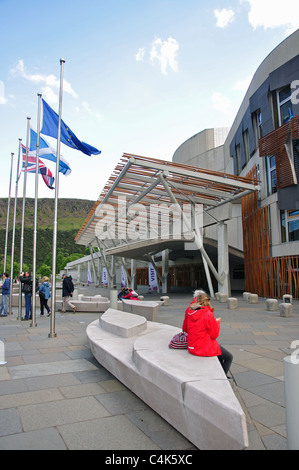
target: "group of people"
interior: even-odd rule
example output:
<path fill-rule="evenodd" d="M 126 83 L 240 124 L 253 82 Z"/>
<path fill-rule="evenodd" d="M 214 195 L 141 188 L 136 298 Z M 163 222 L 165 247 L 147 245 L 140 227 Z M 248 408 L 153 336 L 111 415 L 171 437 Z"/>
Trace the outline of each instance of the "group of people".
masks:
<path fill-rule="evenodd" d="M 125 287 L 124 286 L 118 294 L 118 300 L 124 299 L 131 300 L 138 300 L 138 293 L 131 288 Z"/>
<path fill-rule="evenodd" d="M 30 271 L 20 273 L 19 280 L 22 285 L 22 293 L 24 294 L 25 302 L 25 315 L 21 320 L 28 320 L 32 319 L 32 303 L 33 279 Z M 39 295 L 40 299 L 40 315 L 43 316 L 46 309 L 48 317 L 51 315 L 51 311 L 47 301 L 51 298 L 49 279 L 46 275 L 42 278 L 42 282 L 39 286 L 38 280 L 36 278 L 36 291 Z M 62 312 L 66 312 L 66 307 L 69 306 L 75 314 L 76 308 L 69 300 L 73 293 L 74 287 L 71 277 L 64 274 L 62 275 L 63 282 L 62 290 L 63 302 Z M 8 315 L 9 306 L 8 303 L 10 294 L 11 284 L 9 275 L 6 271 L 3 275 L 2 294 L 2 299 L 0 307 L 0 316 L 4 317 Z"/>

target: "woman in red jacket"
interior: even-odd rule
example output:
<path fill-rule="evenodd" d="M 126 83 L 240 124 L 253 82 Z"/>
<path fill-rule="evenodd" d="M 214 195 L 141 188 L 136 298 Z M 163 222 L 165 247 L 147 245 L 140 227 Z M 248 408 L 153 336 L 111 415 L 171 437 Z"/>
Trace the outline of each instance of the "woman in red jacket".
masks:
<path fill-rule="evenodd" d="M 227 375 L 233 359 L 232 354 L 223 347 L 218 344 L 217 339 L 219 335 L 221 318 L 215 319 L 213 312 L 214 308 L 211 307 L 209 295 L 200 291 L 197 296 L 186 310 L 182 330 L 188 334 L 188 351 L 192 354 L 199 356 L 218 356 L 220 362 L 226 374 Z"/>

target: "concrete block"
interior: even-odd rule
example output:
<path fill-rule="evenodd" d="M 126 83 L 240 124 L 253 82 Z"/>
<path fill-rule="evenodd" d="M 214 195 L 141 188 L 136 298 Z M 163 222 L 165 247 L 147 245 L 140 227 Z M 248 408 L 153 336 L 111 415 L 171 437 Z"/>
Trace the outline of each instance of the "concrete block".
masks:
<path fill-rule="evenodd" d="M 280 316 L 282 317 L 288 317 L 292 315 L 293 309 L 293 305 L 289 303 L 282 303 L 280 304 L 279 305 Z"/>
<path fill-rule="evenodd" d="M 236 298 L 231 297 L 227 299 L 227 308 L 230 309 L 236 309 L 238 306 L 238 299 Z"/>
<path fill-rule="evenodd" d="M 123 311 L 130 313 L 131 313 L 144 316 L 147 320 L 152 321 L 156 321 L 158 313 L 159 303 L 154 301 L 146 301 L 132 300 L 122 299 L 123 307 Z"/>
<path fill-rule="evenodd" d="M 278 309 L 278 301 L 277 299 L 273 299 L 269 298 L 267 299 L 266 300 L 266 305 L 267 311 L 277 311 Z"/>
<path fill-rule="evenodd" d="M 249 301 L 249 296 L 250 298 L 251 293 L 247 292 L 243 292 L 243 300 L 245 301 Z"/>
<path fill-rule="evenodd" d="M 258 304 L 259 298 L 258 300 L 258 295 L 256 294 L 250 294 L 249 299 L 249 303 L 252 304 Z"/>
<path fill-rule="evenodd" d="M 160 299 L 160 301 L 162 301 L 164 306 L 169 306 L 169 297 L 167 296 L 161 296 Z"/>
<path fill-rule="evenodd" d="M 219 292 L 218 293 L 218 300 L 220 303 L 224 303 L 227 302 L 227 298 L 228 298 L 227 294 Z"/>
<path fill-rule="evenodd" d="M 291 303 L 292 305 L 293 301 L 293 296 L 288 294 L 284 294 L 286 295 L 283 295 L 283 302 L 286 303 Z"/>
<path fill-rule="evenodd" d="M 146 318 L 130 314 L 109 308 L 99 319 L 100 325 L 104 330 L 114 334 L 121 337 L 129 338 L 138 334 L 146 330 L 147 326 Z"/>

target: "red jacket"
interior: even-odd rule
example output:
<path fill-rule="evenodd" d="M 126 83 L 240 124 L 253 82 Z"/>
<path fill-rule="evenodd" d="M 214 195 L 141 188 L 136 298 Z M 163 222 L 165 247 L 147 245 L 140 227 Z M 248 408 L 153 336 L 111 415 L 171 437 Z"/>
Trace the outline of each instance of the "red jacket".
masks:
<path fill-rule="evenodd" d="M 221 355 L 220 347 L 216 339 L 219 335 L 220 329 L 220 322 L 215 319 L 213 312 L 214 310 L 207 306 L 200 307 L 199 309 L 193 310 L 189 306 L 186 310 L 182 329 L 188 334 L 188 351 L 192 354 L 199 356 L 216 356 Z"/>

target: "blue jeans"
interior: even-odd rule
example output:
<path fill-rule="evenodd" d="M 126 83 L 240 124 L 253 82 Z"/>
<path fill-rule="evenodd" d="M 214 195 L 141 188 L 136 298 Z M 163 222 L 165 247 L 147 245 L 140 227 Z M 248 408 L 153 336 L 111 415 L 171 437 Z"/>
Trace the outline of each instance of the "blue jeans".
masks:
<path fill-rule="evenodd" d="M 32 315 L 32 303 L 31 301 L 32 297 L 32 293 L 27 293 L 27 292 L 24 294 L 25 298 L 25 317 L 26 319 L 30 319 Z"/>
<path fill-rule="evenodd" d="M 8 315 L 8 303 L 9 293 L 8 295 L 2 294 L 2 300 L 0 308 L 0 313 L 1 315 L 4 308 L 4 315 Z"/>

